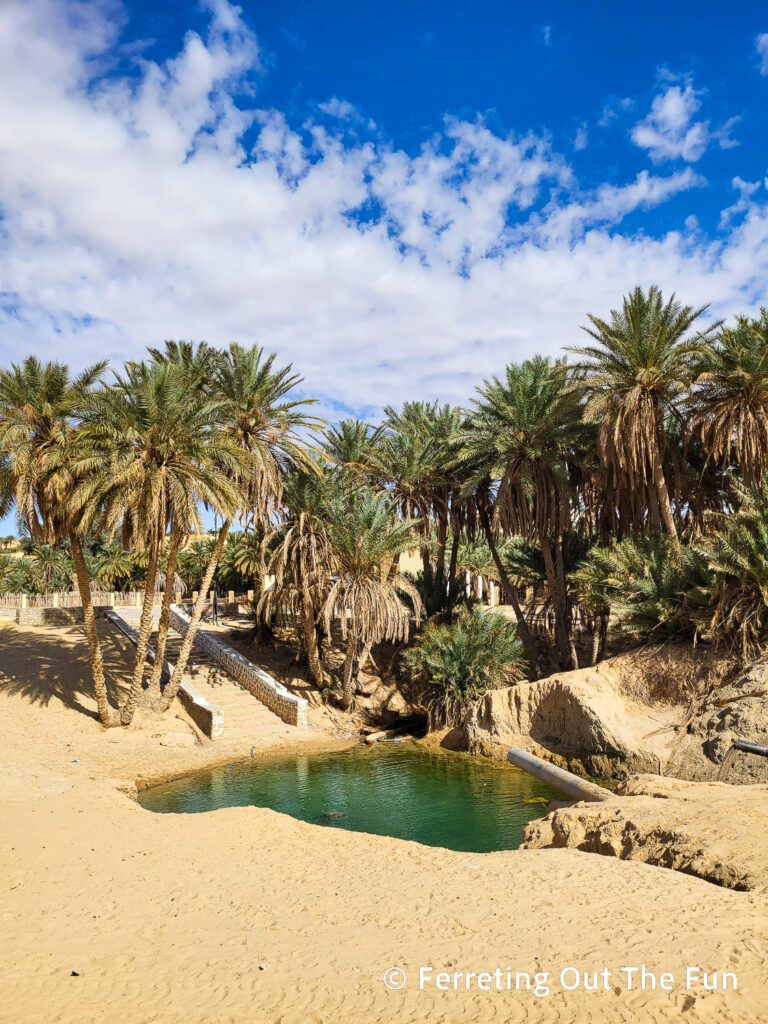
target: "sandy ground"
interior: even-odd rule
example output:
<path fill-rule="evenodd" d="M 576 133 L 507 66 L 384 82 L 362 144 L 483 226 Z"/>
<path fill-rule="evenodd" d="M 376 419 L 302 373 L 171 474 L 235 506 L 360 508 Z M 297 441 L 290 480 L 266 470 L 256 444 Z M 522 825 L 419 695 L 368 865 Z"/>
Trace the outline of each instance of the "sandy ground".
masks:
<path fill-rule="evenodd" d="M 732 889 L 768 892 L 768 785 L 758 784 L 735 786 L 723 783 L 699 783 L 652 775 L 635 775 L 617 789 L 617 794 L 599 803 L 581 803 L 561 808 L 527 826 L 523 845 L 528 849 L 551 848 L 569 848 L 669 867 Z"/>
<path fill-rule="evenodd" d="M 25 630 L 0 621 L 0 885 L 0 939 L 4 953 L 0 1022 L 154 1024 L 387 1024 L 396 1022 L 575 1021 L 625 1022 L 682 1021 L 765 1022 L 768 1003 L 768 896 L 759 892 L 736 892 L 666 869 L 569 850 L 514 851 L 480 855 L 425 848 L 412 843 L 312 826 L 261 808 L 232 808 L 198 816 L 156 815 L 142 809 L 123 791 L 136 779 L 176 775 L 236 754 L 215 745 L 180 750 L 161 747 L 151 730 L 103 731 L 95 719 L 79 631 Z M 700 979 L 686 989 L 686 967 L 737 974 L 738 991 L 705 991 Z M 559 972 L 570 967 L 563 980 L 569 986 L 577 973 L 610 971 L 596 991 L 563 991 Z M 546 994 L 514 990 L 515 972 L 547 973 Z M 644 966 L 656 974 L 656 988 L 629 986 L 624 968 Z M 123 676 L 126 663 L 118 646 L 107 644 L 111 679 Z M 384 986 L 384 972 L 394 966 L 408 975 L 404 989 L 393 991 Z M 272 748 L 323 741 L 279 733 Z M 436 972 L 457 975 L 458 989 L 437 990 Z M 472 979 L 465 989 L 467 972 L 492 972 L 501 969 L 497 979 Z M 432 981 L 419 989 L 419 967 L 433 968 Z M 660 974 L 672 974 L 671 992 L 660 989 Z M 506 986 L 509 966 L 513 991 L 494 991 L 496 983 Z"/>

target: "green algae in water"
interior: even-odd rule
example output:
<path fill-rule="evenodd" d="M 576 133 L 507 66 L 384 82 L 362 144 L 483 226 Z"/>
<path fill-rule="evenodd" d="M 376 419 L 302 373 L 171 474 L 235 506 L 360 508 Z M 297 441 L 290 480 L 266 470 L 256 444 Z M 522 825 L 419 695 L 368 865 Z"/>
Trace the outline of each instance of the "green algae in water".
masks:
<path fill-rule="evenodd" d="M 400 838 L 459 851 L 480 852 L 517 848 L 526 822 L 546 815 L 548 800 L 563 800 L 561 793 L 521 771 L 464 755 L 447 753 L 404 742 L 359 746 L 346 751 L 298 756 L 263 762 L 248 762 L 213 769 L 141 792 L 140 804 L 151 811 L 166 813 L 197 813 L 225 807 L 252 805 L 266 807 L 314 824 Z"/>

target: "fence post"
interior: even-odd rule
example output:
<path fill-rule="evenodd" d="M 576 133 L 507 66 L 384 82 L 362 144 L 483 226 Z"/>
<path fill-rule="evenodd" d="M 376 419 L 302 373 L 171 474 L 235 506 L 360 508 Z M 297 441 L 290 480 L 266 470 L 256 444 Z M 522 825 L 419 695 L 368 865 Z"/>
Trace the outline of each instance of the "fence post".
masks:
<path fill-rule="evenodd" d="M 254 591 L 250 589 L 247 593 L 249 603 L 250 601 L 251 603 L 254 599 Z"/>
<path fill-rule="evenodd" d="M 59 608 L 59 596 L 57 592 L 52 593 L 52 608 Z"/>
<path fill-rule="evenodd" d="M 22 594 L 21 599 L 21 607 L 23 608 L 27 608 L 28 606 L 28 598 L 27 594 Z"/>
<path fill-rule="evenodd" d="M 140 609 L 141 605 L 141 593 L 137 591 L 135 594 L 135 607 Z"/>
<path fill-rule="evenodd" d="M 192 597 L 193 605 L 196 604 L 199 594 L 199 592 L 195 591 L 193 591 Z"/>

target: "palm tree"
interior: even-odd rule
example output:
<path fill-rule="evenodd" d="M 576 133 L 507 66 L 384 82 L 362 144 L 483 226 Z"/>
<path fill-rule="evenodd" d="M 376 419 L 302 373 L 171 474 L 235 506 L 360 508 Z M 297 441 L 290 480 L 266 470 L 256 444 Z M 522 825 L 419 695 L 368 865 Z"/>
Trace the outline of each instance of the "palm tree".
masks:
<path fill-rule="evenodd" d="M 413 533 L 419 524 L 398 518 L 396 502 L 385 493 L 376 493 L 367 488 L 333 499 L 326 507 L 326 533 L 335 564 L 336 574 L 321 610 L 326 632 L 330 635 L 332 621 L 338 612 L 346 645 L 343 673 L 342 707 L 351 708 L 356 686 L 357 671 L 363 652 L 382 640 L 404 641 L 408 638 L 411 613 L 401 598 L 402 593 L 410 598 L 417 626 L 421 616 L 421 601 L 412 581 L 403 575 L 384 571 L 382 567 L 396 563 L 400 555 L 413 546 Z"/>
<path fill-rule="evenodd" d="M 489 480 L 497 481 L 495 508 L 500 527 L 507 536 L 537 537 L 543 554 L 549 590 L 554 608 L 556 642 L 562 667 L 578 667 L 571 635 L 562 545 L 564 532 L 570 526 L 573 491 L 569 478 L 574 472 L 585 434 L 582 418 L 582 394 L 565 361 L 536 357 L 519 364 L 508 364 L 504 379 L 494 377 L 478 389 L 480 397 L 463 438 L 466 457 L 474 467 L 474 480 L 481 491 Z M 497 554 L 497 565 L 503 580 L 507 578 Z M 496 550 L 494 539 L 486 533 L 490 549 Z"/>
<path fill-rule="evenodd" d="M 41 593 L 46 594 L 69 587 L 73 566 L 71 561 L 62 549 L 48 544 L 38 544 L 33 546 L 29 553 L 27 561 L 28 567 L 28 578 L 34 587 Z"/>
<path fill-rule="evenodd" d="M 385 432 L 384 425 L 374 428 L 364 421 L 352 419 L 343 419 L 335 426 L 329 427 L 325 430 L 319 443 L 320 450 L 331 466 L 348 474 L 356 484 L 363 481 L 371 482 L 375 464 L 375 456 Z"/>
<path fill-rule="evenodd" d="M 655 533 L 665 532 L 676 539 L 677 531 L 668 482 L 663 469 L 666 446 L 665 418 L 669 415 L 679 415 L 679 406 L 692 381 L 694 360 L 707 337 L 720 326 L 716 323 L 694 336 L 689 335 L 693 324 L 709 307 L 682 306 L 673 295 L 666 303 L 656 284 L 646 293 L 638 286 L 624 299 L 621 310 L 612 310 L 608 321 L 589 315 L 591 326 L 582 328 L 597 344 L 572 349 L 583 358 L 576 366 L 584 375 L 589 398 L 585 410 L 586 418 L 598 420 L 598 452 L 604 476 L 603 489 L 614 492 L 620 517 L 639 530 L 648 518 Z"/>
<path fill-rule="evenodd" d="M 609 606 L 616 615 L 615 632 L 635 640 L 686 636 L 692 640 L 700 632 L 704 620 L 701 613 L 706 604 L 705 592 L 709 584 L 706 562 L 700 553 L 666 535 L 640 534 L 626 537 L 610 548 L 595 548 L 574 575 L 578 586 L 588 591 L 588 602 Z"/>
<path fill-rule="evenodd" d="M 455 572 L 455 560 L 461 524 L 459 512 L 461 487 L 455 472 L 463 414 L 461 410 L 446 404 L 407 401 L 399 412 L 386 406 L 386 426 L 400 444 L 394 448 L 401 456 L 398 464 L 406 470 L 397 475 L 398 462 L 390 464 L 394 486 L 407 498 L 409 488 L 414 497 L 414 507 L 423 519 L 426 534 L 433 523 L 435 535 L 435 578 L 444 578 L 447 540 L 450 525 L 454 525 L 454 540 L 448 584 L 452 585 Z M 385 460 L 391 452 L 385 441 L 382 454 Z M 401 458 L 407 452 L 409 459 Z M 429 557 L 429 547 L 424 552 Z"/>
<path fill-rule="evenodd" d="M 259 579 L 261 572 L 261 546 L 263 538 L 263 531 L 259 529 L 254 532 L 233 531 L 229 533 L 219 565 L 217 576 L 222 585 L 231 589 Z"/>
<path fill-rule="evenodd" d="M 324 521 L 325 507 L 329 498 L 328 481 L 300 469 L 286 477 L 283 494 L 286 518 L 265 535 L 262 552 L 272 551 L 263 573 L 275 576 L 274 585 L 262 592 L 257 607 L 257 615 L 268 624 L 275 616 L 281 619 L 285 609 L 298 614 L 301 622 L 304 646 L 310 671 L 317 687 L 322 691 L 325 686 L 325 677 L 317 637 L 317 621 L 330 588 L 334 561 Z"/>
<path fill-rule="evenodd" d="M 439 445 L 435 438 L 426 432 L 414 430 L 399 430 L 389 433 L 383 438 L 374 455 L 375 472 L 382 486 L 390 485 L 392 494 L 404 520 L 418 522 L 420 531 L 420 548 L 424 573 L 428 572 L 430 565 L 430 527 L 434 505 L 434 496 L 439 460 Z"/>
<path fill-rule="evenodd" d="M 161 707 L 167 709 L 178 691 L 202 616 L 206 598 L 232 522 L 239 509 L 250 514 L 253 523 L 269 528 L 271 515 L 278 510 L 285 474 L 298 467 L 313 473 L 317 469 L 302 439 L 302 433 L 316 428 L 323 422 L 305 412 L 312 400 L 286 398 L 302 381 L 293 371 L 291 365 L 276 369 L 274 353 L 266 357 L 258 344 L 247 348 L 233 342 L 215 361 L 206 389 L 221 408 L 222 437 L 227 446 L 237 452 L 237 458 L 220 464 L 239 497 L 226 512 L 201 582 L 201 591 L 193 608 L 189 627 L 181 646 L 172 678 L 166 686 Z"/>
<path fill-rule="evenodd" d="M 131 688 L 120 710 L 122 724 L 131 722 L 141 693 L 152 626 L 155 586 L 160 554 L 166 535 L 170 530 L 168 571 L 156 651 L 155 686 L 159 687 L 177 552 L 183 534 L 202 529 L 200 505 L 205 504 L 230 517 L 240 501 L 239 492 L 226 473 L 242 469 L 241 454 L 220 428 L 222 405 L 206 397 L 170 363 L 129 364 L 123 376 L 116 374 L 113 386 L 99 393 L 84 418 L 83 434 L 101 450 L 108 466 L 108 474 L 94 474 L 82 480 L 71 499 L 75 507 L 87 509 L 110 539 L 119 531 L 124 546 L 133 546 L 147 554 L 147 571 Z"/>
<path fill-rule="evenodd" d="M 709 456 L 726 468 L 735 463 L 743 480 L 749 484 L 758 484 L 768 465 L 768 310 L 762 308 L 760 319 L 738 318 L 735 328 L 723 328 L 711 344 L 703 348 L 697 366 L 698 374 L 690 405 L 694 416 L 690 431 L 699 435 Z"/>
<path fill-rule="evenodd" d="M 35 357 L 29 357 L 21 364 L 12 364 L 10 369 L 0 369 L 0 449 L 3 455 L 3 492 L 6 504 L 8 491 L 12 489 L 20 528 L 25 528 L 34 543 L 54 544 L 65 537 L 69 539 L 89 649 L 89 659 L 100 721 L 106 726 L 117 724 L 116 715 L 108 700 L 100 643 L 91 597 L 89 572 L 83 551 L 83 539 L 88 527 L 67 500 L 77 477 L 74 463 L 88 458 L 89 448 L 77 429 L 76 419 L 88 405 L 107 363 L 96 363 L 74 378 L 65 364 L 54 362 L 43 364 Z M 90 463 L 90 469 L 95 470 L 98 463 Z"/>
<path fill-rule="evenodd" d="M 28 567 L 27 559 L 14 557 L 3 553 L 0 557 L 0 594 L 13 594 L 22 593 L 27 589 Z"/>
<path fill-rule="evenodd" d="M 497 578 L 498 574 L 490 549 L 486 542 L 476 537 L 465 541 L 458 547 L 457 562 L 457 567 L 459 571 L 469 572 L 470 578 L 483 576 L 491 578 Z"/>
<path fill-rule="evenodd" d="M 725 513 L 711 513 L 708 517 L 709 533 L 696 546 L 697 553 L 704 558 L 715 575 L 708 588 L 714 611 L 711 627 L 714 634 L 730 636 L 740 643 L 743 660 L 763 649 L 768 642 L 768 476 L 757 485 L 748 485 L 734 478 L 732 485 L 738 504 L 736 508 Z"/>
<path fill-rule="evenodd" d="M 106 590 L 112 590 L 130 578 L 134 571 L 134 560 L 130 552 L 125 549 L 121 544 L 115 543 L 106 546 L 101 549 L 96 557 L 96 578 L 99 584 Z"/>

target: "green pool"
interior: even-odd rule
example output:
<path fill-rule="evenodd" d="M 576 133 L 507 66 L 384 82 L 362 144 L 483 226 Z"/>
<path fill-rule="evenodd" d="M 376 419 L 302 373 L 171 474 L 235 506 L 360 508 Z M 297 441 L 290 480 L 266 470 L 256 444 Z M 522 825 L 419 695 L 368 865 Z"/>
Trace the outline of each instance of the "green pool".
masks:
<path fill-rule="evenodd" d="M 464 755 L 428 749 L 410 742 L 388 742 L 336 752 L 301 756 L 264 762 L 248 762 L 217 768 L 143 791 L 139 798 L 143 807 L 161 813 L 195 813 L 233 806 L 255 805 L 269 808 L 315 824 L 401 838 L 460 851 L 479 852 L 517 848 L 526 822 L 545 815 L 547 801 L 563 797 L 556 790 L 516 769 Z"/>

